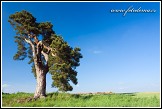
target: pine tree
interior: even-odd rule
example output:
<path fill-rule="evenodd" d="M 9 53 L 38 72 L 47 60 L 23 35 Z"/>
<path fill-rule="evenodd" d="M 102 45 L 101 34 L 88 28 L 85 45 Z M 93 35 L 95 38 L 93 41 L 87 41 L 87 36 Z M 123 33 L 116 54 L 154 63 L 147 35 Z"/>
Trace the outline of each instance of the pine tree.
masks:
<path fill-rule="evenodd" d="M 64 91 L 72 91 L 73 87 L 69 83 L 70 81 L 76 85 L 78 83 L 76 78 L 77 74 L 76 67 L 80 66 L 80 58 L 82 58 L 82 54 L 80 52 L 81 48 L 73 48 L 69 46 L 67 42 L 63 40 L 63 38 L 55 33 L 53 29 L 52 30 L 53 26 L 50 22 L 36 22 L 36 18 L 29 12 L 25 11 L 27 10 L 22 10 L 21 12 L 17 12 L 9 16 L 9 23 L 13 26 L 14 30 L 16 30 L 15 42 L 17 43 L 17 52 L 12 59 L 17 60 L 23 60 L 27 57 L 31 60 L 27 63 L 32 65 L 32 72 L 34 75 L 37 81 L 36 92 L 35 90 L 34 98 L 46 97 L 46 74 L 49 73 L 51 74 L 53 82 L 52 83 L 52 87 L 55 87 L 59 89 L 57 90 Z"/>

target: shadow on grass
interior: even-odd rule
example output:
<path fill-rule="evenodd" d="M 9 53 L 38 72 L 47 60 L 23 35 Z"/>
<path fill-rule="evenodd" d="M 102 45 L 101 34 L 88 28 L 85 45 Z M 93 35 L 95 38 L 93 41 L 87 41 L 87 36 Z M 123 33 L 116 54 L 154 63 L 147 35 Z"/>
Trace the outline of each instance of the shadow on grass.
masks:
<path fill-rule="evenodd" d="M 136 92 L 132 93 L 116 93 L 119 95 L 125 95 L 132 96 L 136 96 Z"/>
<path fill-rule="evenodd" d="M 67 98 L 81 99 L 86 100 L 90 99 L 93 95 L 89 94 L 72 94 L 64 93 L 60 93 L 54 92 L 56 93 L 49 93 L 48 92 L 47 97 L 52 98 L 58 98 L 56 97 L 66 98 L 69 97 Z"/>
<path fill-rule="evenodd" d="M 76 98 L 85 99 L 83 100 L 87 99 L 89 99 L 94 95 L 86 95 L 76 94 L 72 94 L 72 97 Z"/>
<path fill-rule="evenodd" d="M 48 92 L 47 97 L 52 98 L 52 96 L 58 96 L 59 93 L 55 92 L 56 93 L 49 93 Z"/>

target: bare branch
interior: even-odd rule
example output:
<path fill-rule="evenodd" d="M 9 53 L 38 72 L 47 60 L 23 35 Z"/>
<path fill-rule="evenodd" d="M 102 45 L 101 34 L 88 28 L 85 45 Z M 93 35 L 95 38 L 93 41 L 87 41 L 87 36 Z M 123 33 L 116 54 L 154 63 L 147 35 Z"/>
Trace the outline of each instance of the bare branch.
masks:
<path fill-rule="evenodd" d="M 43 51 L 41 51 L 41 52 L 44 57 L 46 61 L 47 63 L 48 61 L 48 54 Z"/>
<path fill-rule="evenodd" d="M 35 46 L 34 45 L 30 39 L 24 38 L 27 43 L 30 44 L 31 48 L 32 46 L 33 56 L 35 59 L 36 53 Z"/>
<path fill-rule="evenodd" d="M 31 45 L 32 45 L 32 42 L 30 40 L 25 38 L 25 41 Z"/>
<path fill-rule="evenodd" d="M 42 41 L 39 41 L 37 44 L 37 54 L 41 53 L 41 52 L 43 48 Z"/>
<path fill-rule="evenodd" d="M 51 53 L 53 57 L 54 56 L 55 58 L 56 54 L 55 52 L 55 54 Z"/>
<path fill-rule="evenodd" d="M 53 50 L 52 48 L 48 46 L 47 48 L 47 46 L 43 44 L 43 47 L 48 50 L 48 54 L 47 52 L 48 55 L 50 51 L 53 52 L 57 52 L 56 51 L 55 47 Z M 55 53 L 52 53 L 52 56 L 56 56 L 56 54 L 57 53 L 53 54 Z"/>

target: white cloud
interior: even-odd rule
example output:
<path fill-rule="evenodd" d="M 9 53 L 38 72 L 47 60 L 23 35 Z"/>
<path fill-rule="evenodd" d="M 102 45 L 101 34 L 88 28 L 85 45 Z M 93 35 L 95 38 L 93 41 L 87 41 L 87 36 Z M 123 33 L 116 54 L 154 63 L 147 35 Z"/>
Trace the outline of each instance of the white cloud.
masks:
<path fill-rule="evenodd" d="M 79 84 L 77 84 L 76 87 L 79 87 Z"/>
<path fill-rule="evenodd" d="M 122 82 L 118 82 L 119 85 L 124 85 L 126 83 Z"/>
<path fill-rule="evenodd" d="M 103 51 L 95 50 L 92 52 L 95 54 L 101 54 L 102 52 Z"/>
<path fill-rule="evenodd" d="M 128 90 L 128 87 L 119 87 L 118 90 L 120 90 L 124 91 Z"/>
<path fill-rule="evenodd" d="M 3 83 L 2 88 L 7 88 L 11 85 L 5 84 L 4 84 Z"/>
<path fill-rule="evenodd" d="M 11 89 L 10 85 L 6 84 L 3 84 L 2 87 L 2 92 L 6 92 L 4 93 L 8 92 L 6 93 L 10 92 L 10 87 Z"/>
<path fill-rule="evenodd" d="M 120 87 L 117 89 L 121 90 L 126 89 L 124 87 Z"/>
<path fill-rule="evenodd" d="M 151 86 L 155 86 L 155 87 L 160 85 L 155 83 L 150 83 Z"/>

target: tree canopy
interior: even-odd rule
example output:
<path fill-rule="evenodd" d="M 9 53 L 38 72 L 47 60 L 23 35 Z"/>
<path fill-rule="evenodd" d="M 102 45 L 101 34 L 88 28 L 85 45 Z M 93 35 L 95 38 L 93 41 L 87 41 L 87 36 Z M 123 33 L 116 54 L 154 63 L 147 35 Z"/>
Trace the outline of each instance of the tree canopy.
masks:
<path fill-rule="evenodd" d="M 78 82 L 76 77 L 77 75 L 76 66 L 77 68 L 80 64 L 80 58 L 82 58 L 82 54 L 80 52 L 81 49 L 77 47 L 73 48 L 69 46 L 67 42 L 62 39 L 64 38 L 58 35 L 57 35 L 53 29 L 53 25 L 49 22 L 37 22 L 35 17 L 29 12 L 25 10 L 10 15 L 8 20 L 13 27 L 16 31 L 15 41 L 17 44 L 17 51 L 13 58 L 15 60 L 23 60 L 28 57 L 29 59 L 28 65 L 30 63 L 32 67 L 32 71 L 35 77 L 37 77 L 36 68 L 37 63 L 46 73 L 50 73 L 52 77 L 53 82 L 52 83 L 52 87 L 56 87 L 57 88 L 61 91 L 70 91 L 74 88 L 70 85 L 70 81 L 76 85 Z M 37 59 L 36 61 L 34 60 Z"/>

